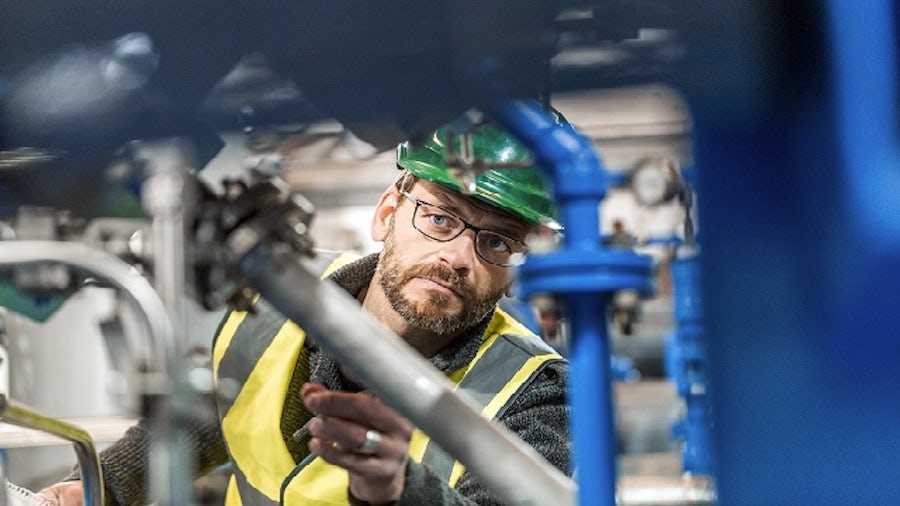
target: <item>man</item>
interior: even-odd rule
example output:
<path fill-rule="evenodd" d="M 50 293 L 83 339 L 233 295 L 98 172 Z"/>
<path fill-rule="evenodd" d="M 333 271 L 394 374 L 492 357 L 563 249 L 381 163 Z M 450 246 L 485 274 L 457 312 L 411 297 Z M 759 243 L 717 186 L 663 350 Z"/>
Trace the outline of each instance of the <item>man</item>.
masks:
<path fill-rule="evenodd" d="M 552 222 L 552 206 L 536 169 L 488 170 L 478 177 L 475 195 L 464 195 L 446 168 L 448 128 L 441 128 L 422 146 L 400 145 L 396 162 L 403 173 L 380 197 L 371 224 L 372 238 L 385 244 L 382 252 L 349 262 L 339 257 L 326 272 L 326 276 L 358 299 L 363 307 L 424 356 L 462 390 L 478 391 L 489 407 L 482 414 L 500 421 L 565 473 L 570 474 L 570 445 L 565 385 L 567 362 L 495 305 L 511 288 L 510 267 L 523 260 L 526 235 Z M 368 393 L 315 345 L 298 327 L 262 304 L 257 314 L 231 313 L 223 322 L 213 348 L 213 366 L 220 384 L 225 378 L 241 386 L 234 399 L 219 399 L 219 423 L 193 427 L 190 450 L 196 459 L 198 476 L 229 460 L 233 471 L 226 504 L 500 504 L 488 489 L 397 412 Z M 148 429 L 141 423 L 101 455 L 108 500 L 114 504 L 144 504 Z M 474 155 L 489 164 L 527 161 L 531 155 L 514 139 L 493 125 L 484 125 L 471 136 Z M 40 492 L 60 505 L 81 504 L 81 482 L 69 480 Z"/>

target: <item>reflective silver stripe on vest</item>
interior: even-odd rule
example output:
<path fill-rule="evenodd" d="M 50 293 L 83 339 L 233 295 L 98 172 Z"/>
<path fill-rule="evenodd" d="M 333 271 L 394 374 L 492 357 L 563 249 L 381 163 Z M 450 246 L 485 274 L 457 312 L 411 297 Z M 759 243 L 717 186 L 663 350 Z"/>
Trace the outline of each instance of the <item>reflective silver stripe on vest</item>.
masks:
<path fill-rule="evenodd" d="M 266 304 L 260 300 L 258 314 L 248 314 L 239 325 L 219 364 L 217 376 L 220 382 L 224 380 L 233 381 L 235 385 L 243 387 L 250 374 L 265 351 L 271 344 L 275 337 L 287 320 L 286 318 Z M 220 418 L 224 417 L 233 404 L 234 398 L 227 396 L 219 396 L 218 403 Z"/>
<path fill-rule="evenodd" d="M 505 334 L 500 336 L 462 380 L 458 388 L 474 398 L 482 407 L 488 404 L 526 363 L 531 357 L 555 352 L 552 348 L 537 339 Z M 445 483 L 449 482 L 455 459 L 432 440 L 429 439 L 421 462 L 426 465 Z M 531 376 L 497 413 L 494 419 L 500 419 L 517 398 L 521 392 L 537 375 L 548 364 L 555 360 L 548 360 L 533 372 Z"/>
<path fill-rule="evenodd" d="M 280 502 L 270 499 L 248 483 L 246 477 L 238 467 L 233 465 L 232 468 L 234 477 L 236 481 L 237 487 L 241 500 L 242 506 L 279 506 Z"/>
<path fill-rule="evenodd" d="M 288 320 L 261 298 L 257 303 L 257 313 L 247 314 L 238 326 L 218 365 L 217 376 L 219 381 L 233 381 L 236 386 L 243 387 L 258 362 Z M 246 475 L 232 458 L 233 473 L 243 506 L 274 506 L 280 503 L 269 498 L 249 484 Z M 311 260 L 306 260 L 306 265 L 312 272 L 323 273 L 335 259 L 337 255 L 327 252 Z M 219 396 L 217 400 L 220 422 L 232 407 L 236 397 Z M 230 316 L 226 314 L 223 322 Z"/>

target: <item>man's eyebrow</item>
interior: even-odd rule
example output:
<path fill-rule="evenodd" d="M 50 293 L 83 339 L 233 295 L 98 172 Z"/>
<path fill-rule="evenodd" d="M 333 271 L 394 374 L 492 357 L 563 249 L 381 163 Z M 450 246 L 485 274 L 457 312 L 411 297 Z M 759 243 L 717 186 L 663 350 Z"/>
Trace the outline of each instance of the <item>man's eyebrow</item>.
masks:
<path fill-rule="evenodd" d="M 487 216 L 491 224 L 485 227 L 480 224 L 472 224 L 479 227 L 494 231 L 520 241 L 527 235 L 529 227 L 518 222 L 515 218 L 506 216 L 487 208 L 488 204 L 481 205 L 461 199 L 458 200 L 455 196 L 437 196 L 441 203 L 430 203 L 472 223 L 474 217 Z"/>
<path fill-rule="evenodd" d="M 520 241 L 523 241 L 528 232 L 528 228 L 525 224 L 520 223 L 514 218 L 498 214 L 497 212 L 484 210 L 476 207 L 486 216 L 491 224 L 485 227 L 482 227 Z"/>
<path fill-rule="evenodd" d="M 492 229 L 509 237 L 517 240 L 523 242 L 528 234 L 529 229 L 527 226 L 523 226 L 519 224 L 506 224 L 498 227 L 492 227 Z"/>
<path fill-rule="evenodd" d="M 436 207 L 440 208 L 453 214 L 460 218 L 470 220 L 470 212 L 465 212 L 466 208 L 475 207 L 463 201 L 462 201 L 464 205 L 460 205 L 456 200 L 446 195 L 434 195 L 434 198 L 418 199 L 423 202 Z"/>
<path fill-rule="evenodd" d="M 461 218 L 465 218 L 466 213 L 464 212 L 462 207 L 453 203 L 443 202 L 445 201 L 441 201 L 437 203 L 431 203 L 431 205 L 438 207 L 444 210 L 456 215 Z"/>

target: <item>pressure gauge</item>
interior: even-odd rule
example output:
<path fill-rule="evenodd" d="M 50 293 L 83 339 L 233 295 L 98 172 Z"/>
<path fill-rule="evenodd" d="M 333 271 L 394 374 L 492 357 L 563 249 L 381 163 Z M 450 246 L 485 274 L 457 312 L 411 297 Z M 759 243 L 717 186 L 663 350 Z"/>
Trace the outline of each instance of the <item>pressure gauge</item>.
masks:
<path fill-rule="evenodd" d="M 682 190 L 682 181 L 676 169 L 675 162 L 667 158 L 645 158 L 638 162 L 632 172 L 631 179 L 631 188 L 637 199 L 642 204 L 648 206 L 656 206 L 673 198 Z"/>

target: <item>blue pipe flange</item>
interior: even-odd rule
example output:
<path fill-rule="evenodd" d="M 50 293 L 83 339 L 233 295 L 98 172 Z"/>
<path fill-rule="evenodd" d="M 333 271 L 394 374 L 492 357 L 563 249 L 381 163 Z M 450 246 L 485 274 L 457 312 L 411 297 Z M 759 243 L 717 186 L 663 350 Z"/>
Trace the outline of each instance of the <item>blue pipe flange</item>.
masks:
<path fill-rule="evenodd" d="M 635 289 L 644 294 L 652 294 L 653 284 L 652 279 L 653 267 L 649 258 L 627 251 L 601 249 L 589 251 L 562 250 L 545 254 L 530 255 L 527 262 L 518 268 L 519 292 L 526 298 L 538 293 L 571 294 L 600 294 L 625 289 Z"/>

